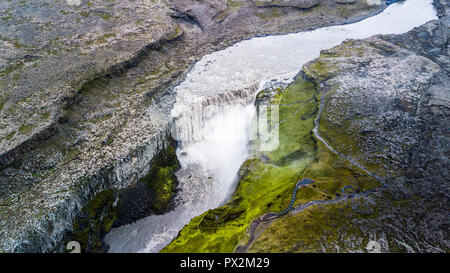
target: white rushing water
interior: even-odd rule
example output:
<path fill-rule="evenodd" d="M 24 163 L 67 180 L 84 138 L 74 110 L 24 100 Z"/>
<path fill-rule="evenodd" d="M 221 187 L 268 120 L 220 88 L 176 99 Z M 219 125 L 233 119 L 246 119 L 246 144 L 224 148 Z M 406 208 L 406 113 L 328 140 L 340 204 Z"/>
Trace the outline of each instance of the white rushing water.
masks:
<path fill-rule="evenodd" d="M 312 31 L 276 36 L 270 36 L 243 41 L 223 50 L 204 56 L 187 75 L 185 81 L 176 87 L 177 101 L 172 112 L 175 122 L 176 135 L 182 146 L 177 152 L 182 168 L 178 174 L 181 190 L 179 200 L 180 204 L 175 210 L 163 215 L 150 216 L 132 224 L 113 229 L 104 239 L 110 246 L 110 252 L 157 252 L 167 245 L 189 221 L 207 210 L 219 206 L 225 201 L 233 187 L 238 169 L 248 155 L 249 126 L 255 113 L 253 103 L 255 94 L 265 83 L 274 78 L 288 82 L 300 71 L 303 64 L 319 56 L 320 51 L 338 45 L 346 39 L 362 39 L 378 34 L 397 34 L 404 33 L 433 19 L 437 19 L 431 0 L 408 0 L 404 2 L 392 4 L 380 14 L 353 24 L 321 28 Z"/>

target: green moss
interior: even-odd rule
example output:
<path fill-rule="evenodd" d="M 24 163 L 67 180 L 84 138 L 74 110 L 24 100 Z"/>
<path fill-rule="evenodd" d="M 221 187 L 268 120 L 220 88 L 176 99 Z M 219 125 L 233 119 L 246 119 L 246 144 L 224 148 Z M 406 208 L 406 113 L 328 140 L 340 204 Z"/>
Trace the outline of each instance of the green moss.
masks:
<path fill-rule="evenodd" d="M 81 16 L 86 18 L 87 17 L 90 15 L 90 12 L 82 11 L 80 13 Z"/>
<path fill-rule="evenodd" d="M 6 140 L 10 140 L 15 134 L 16 132 L 15 131 L 10 133 L 6 136 Z"/>
<path fill-rule="evenodd" d="M 106 21 L 107 21 L 113 16 L 111 14 L 105 13 L 101 15 L 101 18 L 105 20 Z"/>
<path fill-rule="evenodd" d="M 40 180 L 47 177 L 55 171 L 54 167 L 49 169 L 43 170 L 36 171 L 38 172 L 33 172 L 32 175 L 35 178 Z M 69 191 L 71 190 L 60 190 L 62 191 L 58 191 L 58 193 L 61 193 Z"/>
<path fill-rule="evenodd" d="M 355 251 L 361 249 L 367 244 L 368 240 L 358 240 L 364 235 L 361 231 L 353 225 L 352 219 L 357 216 L 351 207 L 349 201 L 325 206 L 313 206 L 306 209 L 301 213 L 287 217 L 280 218 L 269 225 L 251 245 L 247 252 L 319 252 L 323 251 L 332 252 L 342 252 Z M 354 249 L 350 249 L 334 248 L 335 244 L 344 245 L 339 242 L 350 241 L 355 245 Z"/>
<path fill-rule="evenodd" d="M 22 44 L 18 41 L 14 41 L 14 47 L 19 48 L 26 48 L 26 46 Z"/>
<path fill-rule="evenodd" d="M 78 149 L 74 148 L 75 149 L 70 149 L 66 151 L 65 152 L 63 161 L 66 162 L 68 162 L 75 159 L 76 158 L 77 158 L 80 153 L 80 151 Z"/>
<path fill-rule="evenodd" d="M 21 73 L 14 73 L 13 75 L 13 79 L 14 81 L 18 81 L 20 77 Z"/>
<path fill-rule="evenodd" d="M 14 132 L 11 132 L 6 135 L 7 136 L 1 137 L 0 138 L 0 142 L 5 141 L 3 140 L 8 140 L 12 139 L 12 137 L 16 134 L 15 130 Z"/>
<path fill-rule="evenodd" d="M 0 97 L 0 112 L 2 110 L 6 101 L 3 97 Z"/>
<path fill-rule="evenodd" d="M 31 124 L 26 124 L 28 125 L 24 125 L 20 126 L 18 130 L 20 134 L 25 134 L 31 131 L 35 126 Z"/>
<path fill-rule="evenodd" d="M 12 15 L 10 14 L 6 15 L 8 16 L 3 16 L 2 19 L 4 21 L 10 20 L 12 17 Z"/>
<path fill-rule="evenodd" d="M 216 19 L 220 22 L 226 19 L 232 12 L 241 8 L 242 4 L 241 2 L 227 1 L 227 8 L 223 11 L 219 13 L 216 17 Z"/>
<path fill-rule="evenodd" d="M 51 114 L 49 113 L 51 112 L 45 112 L 41 114 L 41 119 L 44 120 L 48 120 L 49 119 Z"/>
<path fill-rule="evenodd" d="M 109 189 L 99 192 L 82 210 L 83 214 L 79 219 L 74 222 L 73 228 L 73 232 L 68 240 L 74 240 L 79 242 L 83 251 L 90 252 L 97 252 L 102 246 L 101 238 L 110 230 L 117 216 L 118 211 L 117 206 L 114 206 L 116 197 L 116 191 Z"/>
<path fill-rule="evenodd" d="M 108 42 L 109 40 L 109 38 L 113 38 L 117 36 L 116 35 L 115 33 L 107 33 L 94 40 L 90 40 L 86 42 L 87 45 L 98 44 L 104 44 Z"/>
<path fill-rule="evenodd" d="M 338 13 L 341 17 L 345 18 L 349 18 L 352 14 L 352 12 L 348 10 L 349 9 L 345 6 L 341 6 L 339 9 L 339 13 Z"/>
<path fill-rule="evenodd" d="M 382 196 L 377 199 L 376 203 L 366 202 L 362 198 L 349 200 L 334 204 L 312 206 L 296 214 L 278 219 L 272 222 L 268 227 L 261 231 L 260 235 L 249 248 L 249 252 L 348 252 L 365 250 L 368 242 L 368 231 L 373 231 L 373 223 L 380 223 L 380 221 L 389 221 L 383 216 L 394 211 L 405 211 L 409 213 L 416 204 L 425 202 L 417 196 L 396 199 L 386 192 L 382 192 Z M 398 234 L 391 234 L 386 234 L 390 252 L 406 252 L 404 245 L 398 244 L 397 241 L 404 241 L 404 238 L 398 238 Z M 361 222 L 365 223 L 364 231 L 359 228 Z M 410 224 L 405 224 L 404 228 L 410 230 Z M 417 221 L 421 223 L 420 217 Z M 401 216 L 396 213 L 397 217 Z"/>
<path fill-rule="evenodd" d="M 111 202 L 114 201 L 114 191 L 112 190 L 106 190 L 101 192 L 85 206 L 82 210 L 87 212 L 89 217 L 92 218 L 96 218 L 97 215 L 100 209 L 106 205 L 106 204 Z"/>
<path fill-rule="evenodd" d="M 255 11 L 255 16 L 256 16 L 266 21 L 274 20 L 275 19 L 280 17 L 284 15 L 283 9 L 279 7 L 269 7 L 267 8 Z"/>
<path fill-rule="evenodd" d="M 176 145 L 175 141 L 171 141 L 167 148 L 163 151 L 155 158 L 152 166 L 148 174 L 140 180 L 140 183 L 145 183 L 155 194 L 155 202 L 153 206 L 156 211 L 162 212 L 168 209 L 171 204 L 171 202 L 175 196 L 178 183 L 175 173 L 180 168 L 176 153 Z"/>
<path fill-rule="evenodd" d="M 307 66 L 303 66 L 303 71 L 308 77 L 313 78 L 323 81 L 327 79 L 331 76 L 333 71 L 336 69 L 336 65 L 330 63 L 330 62 L 320 59 L 316 61 L 315 61 Z"/>
<path fill-rule="evenodd" d="M 143 85 L 151 81 L 157 80 L 160 79 L 170 73 L 172 72 L 169 70 L 162 70 L 159 68 L 154 68 L 156 69 L 152 71 L 141 78 L 138 79 L 138 85 Z M 148 91 L 148 88 L 144 86 L 143 87 L 139 87 L 135 89 L 136 93 L 140 93 Z"/>
<path fill-rule="evenodd" d="M 115 135 L 109 135 L 107 139 L 106 140 L 105 145 L 109 145 L 114 141 Z"/>
<path fill-rule="evenodd" d="M 113 115 L 111 114 L 105 114 L 107 115 L 103 115 L 95 118 L 89 119 L 89 122 L 96 123 L 100 123 L 109 119 L 113 117 Z"/>
<path fill-rule="evenodd" d="M 242 2 L 228 1 L 227 0 L 227 4 L 229 8 L 236 9 L 241 7 L 242 6 Z"/>
<path fill-rule="evenodd" d="M 182 32 L 182 30 L 180 26 L 178 25 L 176 25 L 175 30 L 173 35 L 172 35 L 167 38 L 168 41 L 172 40 L 178 37 Z"/>
<path fill-rule="evenodd" d="M 337 58 L 342 57 L 350 57 L 354 56 L 361 57 L 364 55 L 365 48 L 361 45 L 357 45 L 354 40 L 349 40 L 345 41 L 341 44 L 330 49 L 320 51 L 320 58 L 325 59 Z"/>
<path fill-rule="evenodd" d="M 20 62 L 7 68 L 1 71 L 0 72 L 0 77 L 7 75 L 21 68 L 25 65 L 23 62 Z"/>

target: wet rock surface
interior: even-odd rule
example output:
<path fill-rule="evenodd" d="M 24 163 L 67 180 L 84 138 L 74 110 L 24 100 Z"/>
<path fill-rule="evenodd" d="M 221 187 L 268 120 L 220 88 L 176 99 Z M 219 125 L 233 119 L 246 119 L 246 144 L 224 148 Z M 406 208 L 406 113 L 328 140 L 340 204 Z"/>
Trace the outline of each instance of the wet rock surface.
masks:
<path fill-rule="evenodd" d="M 0 124 L 0 224 L 0 251 L 46 252 L 56 248 L 65 234 L 73 229 L 74 219 L 80 218 L 82 209 L 101 191 L 126 187 L 136 182 L 149 171 L 152 158 L 168 145 L 171 123 L 169 113 L 175 99 L 171 91 L 197 57 L 252 36 L 304 30 L 326 25 L 350 22 L 378 13 L 385 5 L 369 5 L 363 0 L 349 6 L 346 11 L 336 9 L 335 1 L 322 1 L 318 6 L 306 10 L 293 7 L 257 7 L 253 1 L 210 1 L 206 3 L 195 1 L 81 1 L 77 6 L 78 1 L 25 1 L 1 1 L 2 23 L 0 30 L 0 113 L 2 117 Z"/>

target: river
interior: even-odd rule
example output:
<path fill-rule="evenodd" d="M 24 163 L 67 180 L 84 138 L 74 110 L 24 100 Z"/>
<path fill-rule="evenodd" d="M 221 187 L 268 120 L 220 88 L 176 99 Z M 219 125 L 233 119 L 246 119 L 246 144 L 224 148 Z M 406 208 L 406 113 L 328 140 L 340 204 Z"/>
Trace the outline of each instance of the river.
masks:
<path fill-rule="evenodd" d="M 254 99 L 257 91 L 273 82 L 289 83 L 300 70 L 303 64 L 319 56 L 320 51 L 337 45 L 348 39 L 362 39 L 379 34 L 399 34 L 404 33 L 437 17 L 431 0 L 408 0 L 390 5 L 382 13 L 353 24 L 320 28 L 315 30 L 284 35 L 261 37 L 243 41 L 223 50 L 208 54 L 195 64 L 182 83 L 175 88 L 177 99 L 172 114 L 175 121 L 175 136 L 180 144 L 177 154 L 182 167 L 178 174 L 180 185 L 179 204 L 175 210 L 163 215 L 153 215 L 128 225 L 112 229 L 104 239 L 110 246 L 109 252 L 157 252 L 166 246 L 191 219 L 210 209 L 218 207 L 225 202 L 234 189 L 238 169 L 248 156 L 249 131 L 255 114 Z"/>

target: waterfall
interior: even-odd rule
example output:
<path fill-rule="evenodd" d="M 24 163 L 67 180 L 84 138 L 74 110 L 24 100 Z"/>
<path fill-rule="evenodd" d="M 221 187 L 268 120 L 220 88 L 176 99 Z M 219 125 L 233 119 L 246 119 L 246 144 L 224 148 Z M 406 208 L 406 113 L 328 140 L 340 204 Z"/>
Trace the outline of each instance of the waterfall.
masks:
<path fill-rule="evenodd" d="M 382 13 L 353 24 L 327 27 L 305 32 L 257 38 L 240 42 L 228 48 L 207 55 L 197 62 L 181 84 L 175 88 L 177 99 L 171 114 L 174 120 L 174 135 L 181 144 L 177 152 L 182 168 L 177 174 L 180 184 L 179 206 L 174 210 L 164 215 L 153 215 L 132 224 L 113 229 L 104 239 L 110 246 L 110 252 L 158 252 L 173 239 L 182 228 L 194 217 L 223 203 L 232 191 L 238 168 L 247 157 L 248 149 L 249 127 L 255 114 L 253 103 L 256 92 L 275 82 L 288 84 L 300 70 L 303 64 L 319 56 L 321 50 L 330 48 L 339 44 L 346 39 L 362 39 L 378 34 L 399 34 L 437 18 L 431 0 L 408 0 L 390 5 Z"/>
<path fill-rule="evenodd" d="M 248 87 L 219 94 L 210 96 L 178 93 L 177 100 L 172 110 L 171 115 L 174 120 L 175 125 L 173 128 L 174 132 L 172 134 L 174 138 L 178 141 L 181 147 L 186 147 L 196 142 L 204 140 L 205 134 L 204 127 L 206 122 L 218 114 L 224 114 L 230 106 L 235 106 L 239 105 L 244 106 L 250 105 L 253 103 L 256 92 L 258 90 L 259 84 L 255 83 Z"/>

